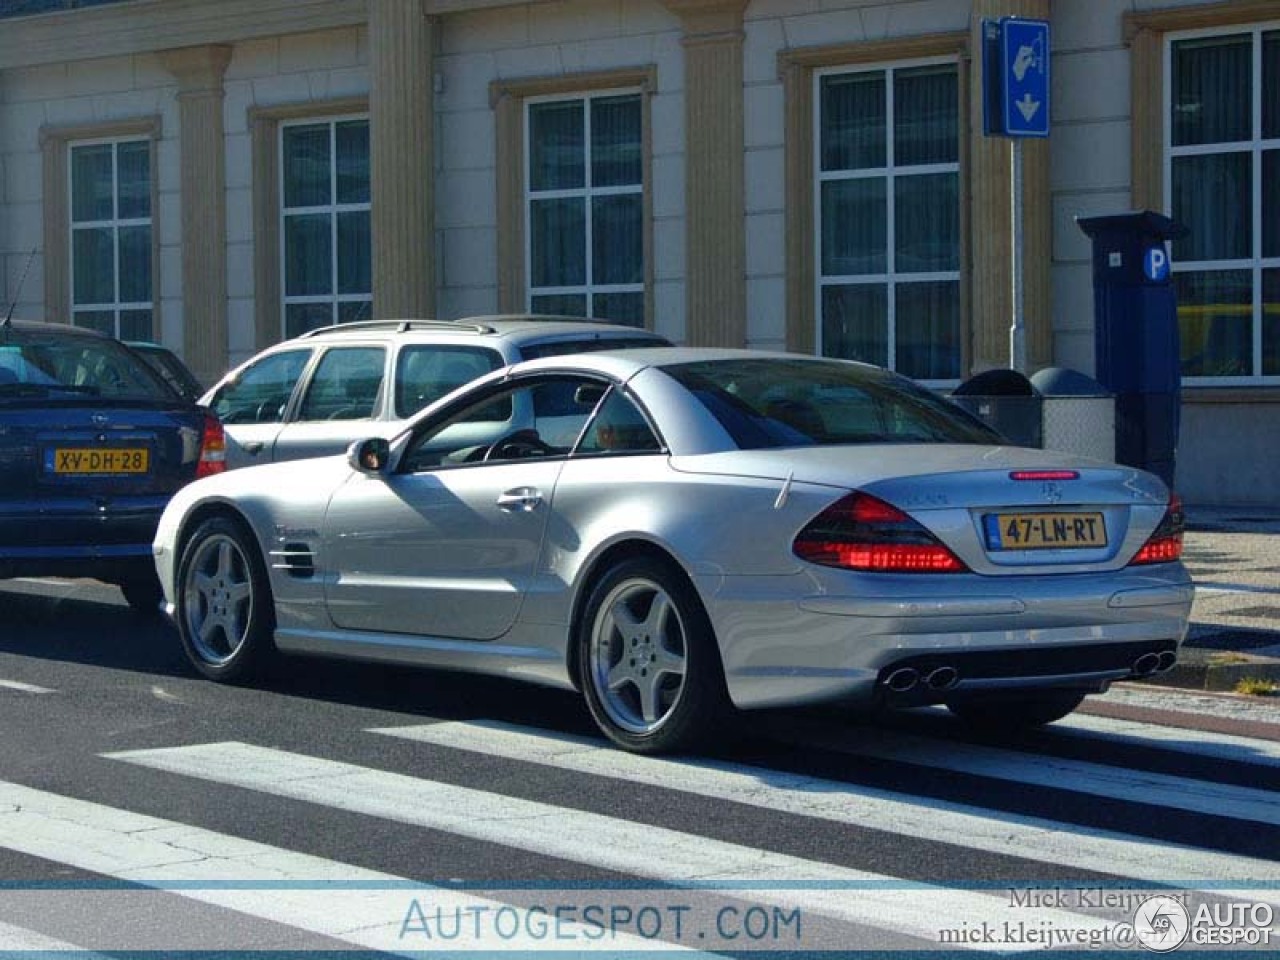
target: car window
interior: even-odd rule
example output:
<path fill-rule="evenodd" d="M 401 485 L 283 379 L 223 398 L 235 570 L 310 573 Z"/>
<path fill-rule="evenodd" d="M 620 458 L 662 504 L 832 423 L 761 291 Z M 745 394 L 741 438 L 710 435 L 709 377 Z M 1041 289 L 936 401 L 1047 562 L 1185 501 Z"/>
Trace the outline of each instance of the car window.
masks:
<path fill-rule="evenodd" d="M 385 365 L 386 349 L 381 347 L 341 347 L 328 349 L 322 356 L 308 383 L 297 417 L 301 421 L 369 419 L 374 415 L 381 390 Z"/>
<path fill-rule="evenodd" d="M 790 446 L 860 443 L 985 443 L 1002 442 L 997 434 L 936 395 L 902 377 L 877 368 L 814 360 L 782 362 L 775 360 L 735 359 L 670 365 L 662 369 L 688 389 L 721 424 L 741 449 Z"/>
<path fill-rule="evenodd" d="M 174 399 L 175 393 L 137 357 L 114 340 L 62 335 L 55 333 L 22 333 L 0 346 L 0 396 L 48 396 L 61 392 L 85 394 L 110 398 Z"/>
<path fill-rule="evenodd" d="M 458 401 L 423 423 L 402 457 L 401 472 L 410 472 L 487 461 L 565 456 L 569 453 L 604 392 L 605 384 L 592 378 L 561 376 L 542 376 L 515 383 L 495 384 L 474 399 Z M 544 416 L 538 416 L 539 396 L 546 397 L 551 390 L 557 398 L 557 405 L 550 411 L 544 407 Z M 560 405 L 565 396 L 572 407 Z"/>
<path fill-rule="evenodd" d="M 632 400 L 620 390 L 614 388 L 606 396 L 583 434 L 575 452 L 579 454 L 636 453 L 660 451 L 661 444 L 644 415 Z"/>
<path fill-rule="evenodd" d="M 203 392 L 203 388 L 178 357 L 164 348 L 131 346 L 134 352 L 169 384 L 175 390 L 182 395 L 192 398 L 198 398 Z"/>
<path fill-rule="evenodd" d="M 275 353 L 261 359 L 243 370 L 239 375 L 216 392 L 211 405 L 215 413 L 224 424 L 251 423 L 277 423 L 281 421 L 297 381 L 311 356 L 309 348 Z"/>
<path fill-rule="evenodd" d="M 405 346 L 401 349 L 396 362 L 394 408 L 396 417 L 406 418 L 457 388 L 487 373 L 504 365 L 503 357 L 493 349 L 422 344 Z"/>

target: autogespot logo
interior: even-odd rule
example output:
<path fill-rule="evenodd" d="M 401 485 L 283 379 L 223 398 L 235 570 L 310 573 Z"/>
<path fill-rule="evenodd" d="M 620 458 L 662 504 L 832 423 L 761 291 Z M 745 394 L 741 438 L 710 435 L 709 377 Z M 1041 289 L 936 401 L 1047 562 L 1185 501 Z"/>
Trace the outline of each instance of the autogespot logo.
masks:
<path fill-rule="evenodd" d="M 1149 950 L 1162 953 L 1174 950 L 1186 940 L 1190 926 L 1190 917 L 1184 905 L 1177 900 L 1166 896 L 1154 896 L 1142 902 L 1134 913 L 1134 934 L 1141 945 Z"/>

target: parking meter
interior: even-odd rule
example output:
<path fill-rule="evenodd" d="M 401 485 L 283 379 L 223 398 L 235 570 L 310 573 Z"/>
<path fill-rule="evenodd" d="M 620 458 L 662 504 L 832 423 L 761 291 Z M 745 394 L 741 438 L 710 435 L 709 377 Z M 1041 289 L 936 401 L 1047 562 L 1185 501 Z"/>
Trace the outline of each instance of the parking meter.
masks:
<path fill-rule="evenodd" d="M 1187 231 L 1168 217 L 1148 210 L 1105 216 L 1076 219 L 1081 230 L 1091 238 L 1094 293 L 1095 378 L 1115 396 L 1116 461 L 1155 472 L 1172 487 L 1180 413 L 1180 346 L 1175 291 L 1171 281 L 1167 242 Z"/>

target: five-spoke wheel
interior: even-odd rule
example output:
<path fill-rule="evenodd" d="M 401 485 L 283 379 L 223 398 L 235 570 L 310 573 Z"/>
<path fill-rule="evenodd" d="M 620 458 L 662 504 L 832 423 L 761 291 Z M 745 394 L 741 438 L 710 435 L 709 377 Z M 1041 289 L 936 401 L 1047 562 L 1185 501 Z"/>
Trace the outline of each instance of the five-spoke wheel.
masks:
<path fill-rule="evenodd" d="M 613 740 L 633 751 L 658 752 L 688 747 L 714 736 L 728 706 L 721 664 L 709 621 L 695 593 L 685 579 L 666 565 L 648 558 L 635 558 L 613 565 L 594 585 L 579 628 L 580 679 L 589 708 L 601 729 Z"/>
<path fill-rule="evenodd" d="M 248 679 L 271 654 L 271 599 L 261 559 L 255 544 L 238 524 L 219 516 L 203 522 L 188 541 L 180 563 L 178 583 L 178 626 L 184 649 L 193 665 L 206 677 L 227 682 Z"/>

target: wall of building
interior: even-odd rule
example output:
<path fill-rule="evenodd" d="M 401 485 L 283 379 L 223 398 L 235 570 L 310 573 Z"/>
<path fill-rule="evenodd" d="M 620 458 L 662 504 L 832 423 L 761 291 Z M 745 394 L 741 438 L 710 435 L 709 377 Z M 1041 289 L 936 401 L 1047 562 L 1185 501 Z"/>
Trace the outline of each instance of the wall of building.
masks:
<path fill-rule="evenodd" d="M 438 60 L 436 221 L 440 247 L 439 315 L 448 318 L 492 312 L 497 308 L 497 212 L 495 204 L 495 123 L 490 97 L 490 83 L 653 65 L 657 87 L 651 99 L 655 329 L 676 341 L 685 338 L 684 240 L 685 224 L 683 57 L 680 21 L 656 0 L 590 0 L 453 14 L 442 20 Z"/>
<path fill-rule="evenodd" d="M 231 366 L 255 354 L 255 316 L 252 155 L 249 116 L 251 108 L 328 101 L 369 94 L 369 80 L 367 31 L 363 28 L 347 28 L 246 41 L 235 44 L 224 79 L 224 119 L 226 144 L 228 323 L 228 348 Z"/>
<path fill-rule="evenodd" d="M 445 318 L 495 311 L 499 303 L 496 129 L 490 88 L 496 83 L 640 66 L 653 68 L 651 167 L 654 326 L 662 334 L 682 342 L 688 330 L 685 68 L 685 23 L 660 0 L 559 0 L 466 11 L 455 4 L 437 20 L 434 35 L 437 315 Z M 17 317 L 40 317 L 44 310 L 44 243 L 41 129 L 159 116 L 156 172 L 158 203 L 153 215 L 160 251 L 156 287 L 163 342 L 179 350 L 184 345 L 177 83 L 155 51 L 134 54 L 0 69 L 0 294 L 7 305 L 32 247 L 38 250 L 18 300 Z M 1132 54 L 1123 32 L 1126 12 L 1195 5 L 1203 0 L 1053 0 L 1053 105 L 1048 198 L 1052 219 L 1050 290 L 1054 363 L 1093 373 L 1092 297 L 1088 243 L 1074 218 L 1132 208 Z M 752 0 L 745 8 L 743 27 L 746 341 L 755 348 L 782 348 L 787 341 L 785 96 L 777 56 L 783 50 L 970 30 L 974 3 L 941 0 Z M 253 162 L 249 116 L 252 109 L 369 96 L 371 80 L 368 30 L 354 25 L 285 35 L 226 38 L 232 53 L 225 80 L 228 360 L 237 363 L 255 350 Z M 1280 390 L 1185 390 L 1178 484 L 1189 501 L 1206 503 L 1280 503 L 1280 485 L 1264 456 L 1242 457 L 1242 451 L 1274 449 L 1280 434 Z M 349 20 L 354 13 L 336 0 L 326 7 L 329 16 Z"/>
<path fill-rule="evenodd" d="M 1093 374 L 1094 366 L 1092 283 L 1089 242 L 1076 225 L 1075 217 L 1128 211 L 1136 206 L 1132 191 L 1132 108 L 1131 51 L 1125 40 L 1123 19 L 1125 12 L 1203 6 L 1203 0 L 1053 0 L 1051 201 L 1053 206 L 1052 291 L 1055 363 Z M 1188 502 L 1204 504 L 1276 505 L 1280 500 L 1280 482 L 1263 451 L 1275 450 L 1280 439 L 1280 398 L 1275 390 L 1184 388 L 1181 430 L 1175 484 Z"/>
<path fill-rule="evenodd" d="M 153 223 L 161 243 L 162 265 L 180 261 L 179 230 L 176 83 L 153 54 L 127 56 L 6 70 L 0 73 L 0 159 L 4 172 L 5 215 L 0 218 L 0 249 L 10 290 L 6 292 L 6 306 L 32 249 L 38 250 L 19 296 L 15 317 L 40 320 L 44 315 L 44 200 L 46 188 L 42 174 L 41 131 L 47 127 L 73 127 L 152 116 L 161 117 L 161 135 L 157 147 L 158 210 L 153 211 Z M 163 267 L 157 297 L 162 316 L 173 316 L 179 332 L 181 311 L 180 267 L 167 271 Z M 163 283 L 164 274 L 171 274 L 169 285 Z"/>

